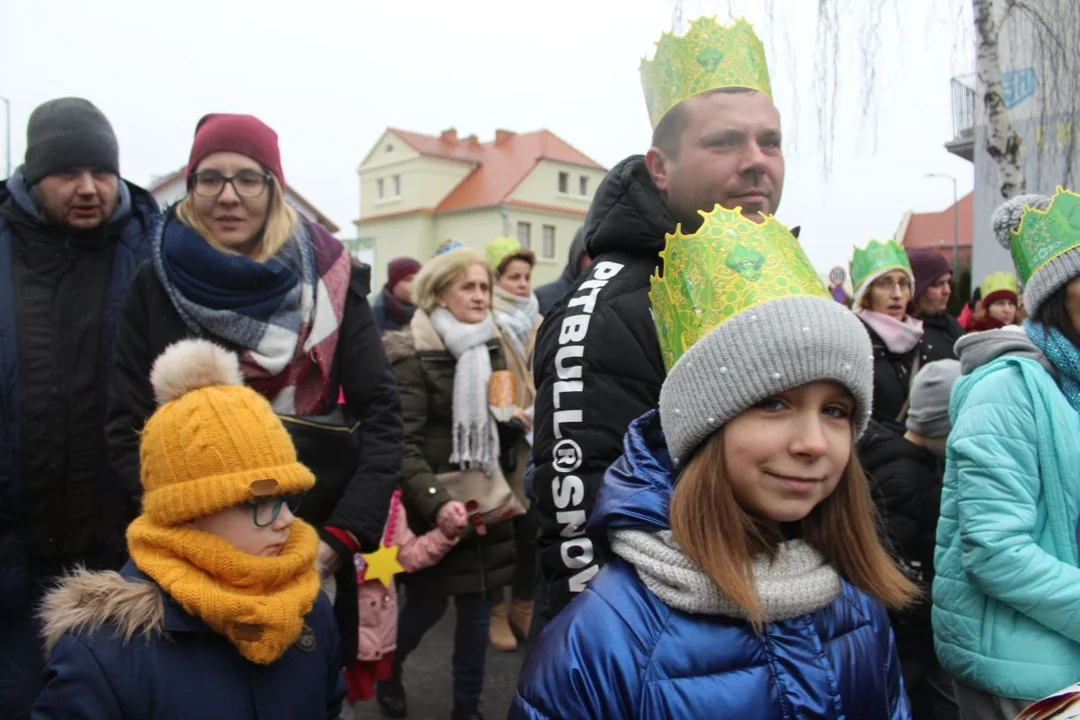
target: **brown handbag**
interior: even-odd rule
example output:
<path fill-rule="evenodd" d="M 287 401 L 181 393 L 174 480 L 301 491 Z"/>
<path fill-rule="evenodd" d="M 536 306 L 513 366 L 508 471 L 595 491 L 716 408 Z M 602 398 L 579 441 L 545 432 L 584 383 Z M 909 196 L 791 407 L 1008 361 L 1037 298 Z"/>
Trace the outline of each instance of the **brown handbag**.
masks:
<path fill-rule="evenodd" d="M 525 509 L 507 481 L 501 469 L 496 468 L 495 474 L 489 476 L 479 469 L 470 469 L 438 474 L 436 478 L 444 487 L 451 498 L 462 503 L 465 507 L 472 524 L 494 525 L 525 514 Z"/>

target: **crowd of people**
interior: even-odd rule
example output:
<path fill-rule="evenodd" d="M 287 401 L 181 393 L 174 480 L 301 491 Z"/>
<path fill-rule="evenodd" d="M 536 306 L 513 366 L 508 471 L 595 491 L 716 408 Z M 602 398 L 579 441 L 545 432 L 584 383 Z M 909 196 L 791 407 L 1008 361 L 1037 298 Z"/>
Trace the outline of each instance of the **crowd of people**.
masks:
<path fill-rule="evenodd" d="M 762 45 L 749 25 L 699 18 L 681 38 L 666 34 L 640 71 L 653 133 L 648 152 L 620 161 L 603 180 L 557 281 L 533 288 L 534 253 L 510 236 L 447 241 L 427 257 L 390 259 L 385 287 L 371 291 L 371 270 L 285 202 L 285 174 L 275 131 L 251 115 L 209 114 L 198 123 L 188 158 L 186 197 L 166 210 L 120 174 L 118 142 L 107 118 L 87 100 L 66 97 L 40 105 L 28 120 L 26 157 L 0 191 L 0 718 L 349 717 L 350 705 L 373 702 L 384 717 L 410 717 L 407 661 L 454 601 L 451 719 L 481 719 L 486 663 L 520 649 L 527 653 L 509 718 L 752 718 L 1013 719 L 1030 704 L 1080 680 L 1080 297 L 1080 194 L 1014 197 L 988 218 L 1016 268 L 987 276 L 958 319 L 947 313 L 955 269 L 938 253 L 875 240 L 852 244 L 852 308 L 831 298 L 800 245 L 800 231 L 775 220 L 785 182 L 782 133 Z"/>

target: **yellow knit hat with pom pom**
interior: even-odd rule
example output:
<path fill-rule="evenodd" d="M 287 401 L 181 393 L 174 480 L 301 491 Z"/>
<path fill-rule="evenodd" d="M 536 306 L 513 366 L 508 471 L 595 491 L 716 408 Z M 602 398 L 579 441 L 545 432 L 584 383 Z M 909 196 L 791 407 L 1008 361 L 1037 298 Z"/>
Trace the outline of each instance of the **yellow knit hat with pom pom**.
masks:
<path fill-rule="evenodd" d="M 315 484 L 314 475 L 297 460 L 295 448 L 289 435 L 266 399 L 243 384 L 237 355 L 207 340 L 186 339 L 169 346 L 154 363 L 150 378 L 160 408 L 148 419 L 142 434 L 140 454 L 144 514 L 161 526 L 177 525 L 257 498 L 305 492 Z"/>

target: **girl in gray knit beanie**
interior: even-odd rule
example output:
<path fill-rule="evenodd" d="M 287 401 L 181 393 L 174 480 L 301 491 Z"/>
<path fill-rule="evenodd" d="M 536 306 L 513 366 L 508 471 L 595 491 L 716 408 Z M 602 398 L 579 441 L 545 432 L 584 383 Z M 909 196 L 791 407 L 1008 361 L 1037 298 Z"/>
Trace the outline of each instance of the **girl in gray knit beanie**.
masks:
<path fill-rule="evenodd" d="M 658 407 L 630 425 L 623 456 L 609 469 L 589 526 L 593 535 L 607 535 L 614 559 L 591 581 L 584 593 L 549 625 L 525 666 L 511 718 L 738 718 L 742 720 L 789 717 L 898 719 L 911 717 L 884 603 L 901 608 L 912 600 L 915 588 L 893 563 L 878 540 L 869 489 L 852 449 L 871 412 L 872 366 L 870 340 L 860 320 L 831 299 L 796 240 L 786 228 L 768 216 L 760 225 L 718 205 L 693 236 L 669 235 L 662 272 L 652 280 L 651 305 L 668 374 Z"/>

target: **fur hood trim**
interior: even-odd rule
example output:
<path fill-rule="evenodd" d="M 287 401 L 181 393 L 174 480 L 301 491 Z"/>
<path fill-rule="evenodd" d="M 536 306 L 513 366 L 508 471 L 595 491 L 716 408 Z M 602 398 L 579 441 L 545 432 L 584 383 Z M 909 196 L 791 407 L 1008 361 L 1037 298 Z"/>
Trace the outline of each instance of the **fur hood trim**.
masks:
<path fill-rule="evenodd" d="M 388 358 L 391 363 L 401 360 L 418 352 L 431 351 L 446 351 L 445 345 L 432 325 L 429 318 L 423 311 L 418 309 L 414 314 L 407 329 L 386 333 L 383 338 L 384 347 Z"/>
<path fill-rule="evenodd" d="M 115 625 L 116 632 L 127 644 L 137 633 L 148 637 L 163 630 L 165 610 L 162 592 L 158 586 L 148 581 L 137 579 L 128 579 L 116 572 L 92 572 L 80 567 L 60 580 L 55 588 L 47 593 L 39 609 L 46 658 L 64 633 L 93 633 L 107 624 Z"/>

